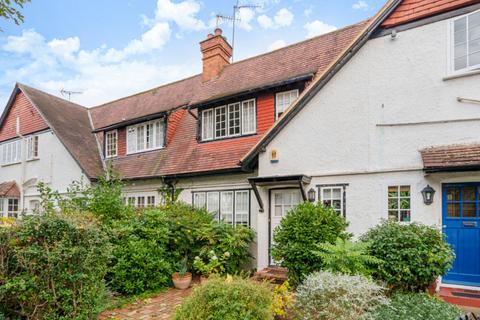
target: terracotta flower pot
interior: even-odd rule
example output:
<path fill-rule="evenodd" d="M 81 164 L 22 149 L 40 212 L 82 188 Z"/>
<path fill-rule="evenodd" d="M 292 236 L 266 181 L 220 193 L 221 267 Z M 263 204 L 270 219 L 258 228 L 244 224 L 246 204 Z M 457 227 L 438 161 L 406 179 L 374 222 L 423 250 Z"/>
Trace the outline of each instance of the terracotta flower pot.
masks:
<path fill-rule="evenodd" d="M 187 289 L 190 285 L 192 280 L 192 275 L 190 272 L 184 273 L 186 274 L 182 276 L 177 272 L 172 275 L 172 280 L 174 284 L 175 288 L 182 290 L 183 290 Z"/>

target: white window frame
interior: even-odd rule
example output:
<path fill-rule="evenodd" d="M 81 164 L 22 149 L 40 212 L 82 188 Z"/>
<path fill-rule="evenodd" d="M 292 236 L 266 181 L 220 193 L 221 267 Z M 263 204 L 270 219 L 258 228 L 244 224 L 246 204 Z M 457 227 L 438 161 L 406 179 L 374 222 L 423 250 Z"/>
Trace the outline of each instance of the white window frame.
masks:
<path fill-rule="evenodd" d="M 118 130 L 112 130 L 105 133 L 105 157 L 108 158 L 116 157 L 118 154 Z M 115 140 L 114 147 L 115 153 L 108 153 L 114 148 L 111 148 L 109 143 L 113 141 L 109 141 L 109 137 L 111 136 L 114 136 L 114 142 Z"/>
<path fill-rule="evenodd" d="M 201 141 L 207 141 L 218 140 L 249 135 L 256 134 L 257 130 L 257 111 L 256 98 L 251 99 L 207 109 L 201 111 Z M 239 119 L 240 128 L 239 133 L 230 134 L 230 107 L 238 104 L 240 108 Z M 245 122 L 244 116 L 246 107 L 249 103 L 253 103 L 253 121 L 252 130 L 245 130 Z M 224 109 L 226 122 L 225 125 L 225 135 L 221 135 L 217 134 L 217 113 L 220 109 Z M 206 122 L 212 118 L 213 123 L 208 123 Z"/>
<path fill-rule="evenodd" d="M 345 218 L 346 218 L 346 191 L 348 184 L 349 183 L 342 183 L 340 184 L 331 184 L 317 185 L 318 191 L 318 198 L 321 204 L 324 205 L 324 201 L 329 201 L 340 200 L 340 208 L 338 209 L 333 208 L 335 211 Z M 340 192 L 340 199 L 336 198 L 333 197 L 333 191 L 335 190 L 339 190 Z M 330 196 L 328 199 L 324 197 L 324 191 L 326 190 L 330 190 Z"/>
<path fill-rule="evenodd" d="M 23 146 L 22 139 L 14 139 L 16 140 L 6 142 L 1 144 L 0 145 L 0 162 L 2 166 L 14 164 L 22 162 L 22 150 Z M 14 151 L 14 147 L 15 145 L 15 149 Z M 10 150 L 7 149 L 10 148 Z"/>
<path fill-rule="evenodd" d="M 148 195 L 150 196 L 146 196 L 146 207 L 151 208 L 155 207 L 156 205 L 156 197 L 153 195 Z"/>
<path fill-rule="evenodd" d="M 39 159 L 39 137 L 38 135 L 34 135 L 26 138 L 27 144 L 27 160 L 34 160 Z"/>
<path fill-rule="evenodd" d="M 390 212 L 396 212 L 396 220 L 394 221 L 401 223 L 408 223 L 412 222 L 412 186 L 409 184 L 389 184 L 387 187 L 387 219 L 391 219 L 390 216 Z M 408 187 L 409 189 L 409 196 L 407 197 L 401 197 L 400 193 L 400 189 L 403 187 Z M 401 200 L 404 199 L 409 199 L 409 203 L 410 203 L 409 209 L 401 209 Z M 402 221 L 401 219 L 401 215 L 402 211 L 409 211 L 409 221 Z M 389 193 L 389 189 L 394 187 L 397 188 L 398 197 L 390 197 Z M 397 199 L 397 209 L 390 209 L 389 205 L 390 199 Z"/>
<path fill-rule="evenodd" d="M 134 154 L 149 151 L 163 149 L 165 146 L 165 131 L 166 123 L 164 118 L 160 118 L 151 121 L 143 122 L 139 124 L 129 126 L 126 128 L 127 136 L 127 154 Z M 152 147 L 147 148 L 147 125 L 153 125 L 153 132 L 151 136 L 153 140 Z M 138 139 L 139 141 L 138 133 L 141 127 L 143 131 L 143 148 L 139 150 Z M 157 123 L 164 124 L 157 127 Z M 162 133 L 157 132 L 161 128 Z M 163 140 L 158 143 L 158 139 Z M 133 132 L 131 137 L 131 132 Z M 118 142 L 118 135 L 117 140 Z M 118 153 L 118 147 L 117 150 Z"/>
<path fill-rule="evenodd" d="M 469 16 L 480 13 L 480 9 L 458 17 L 452 18 L 450 26 L 450 51 L 449 55 L 450 71 L 453 74 L 459 74 L 471 71 L 480 69 L 480 63 L 476 65 L 469 66 L 469 56 L 470 54 L 468 45 L 469 37 L 469 27 L 468 29 L 469 21 Z M 466 47 L 467 53 L 467 66 L 461 69 L 455 70 L 455 22 L 462 19 L 466 19 L 466 39 L 467 49 Z"/>
<path fill-rule="evenodd" d="M 19 198 L 7 198 L 7 206 L 6 210 L 8 217 L 18 218 L 18 215 L 20 211 L 20 203 Z M 11 201 L 16 201 L 16 204 L 17 210 L 10 210 L 11 205 L 10 202 Z"/>
<path fill-rule="evenodd" d="M 224 221 L 227 223 L 234 225 L 239 225 L 250 226 L 251 220 L 250 216 L 251 212 L 251 196 L 250 189 L 237 189 L 233 190 L 223 190 L 201 191 L 192 191 L 192 205 L 197 208 L 205 209 L 213 215 L 215 220 L 224 220 L 225 214 L 231 215 L 233 221 Z M 241 223 L 237 223 L 237 196 L 240 193 L 246 193 L 248 194 L 247 198 L 248 202 L 246 205 L 248 211 L 243 211 L 238 214 L 246 214 L 247 218 L 246 225 L 243 220 Z M 231 208 L 226 208 L 222 203 L 223 196 L 229 194 L 232 198 L 232 203 Z"/>
<path fill-rule="evenodd" d="M 0 198 L 0 217 L 4 217 L 5 215 L 5 198 Z"/>
<path fill-rule="evenodd" d="M 282 110 L 282 114 L 291 106 L 293 102 L 297 100 L 299 95 L 299 89 L 296 89 L 292 90 L 284 91 L 276 93 L 275 100 L 275 120 L 278 120 L 280 116 L 279 115 L 279 104 L 280 98 L 278 98 L 282 95 L 289 95 L 289 99 L 291 97 L 292 93 L 295 93 L 296 97 L 291 101 L 289 102 L 291 103 Z"/>

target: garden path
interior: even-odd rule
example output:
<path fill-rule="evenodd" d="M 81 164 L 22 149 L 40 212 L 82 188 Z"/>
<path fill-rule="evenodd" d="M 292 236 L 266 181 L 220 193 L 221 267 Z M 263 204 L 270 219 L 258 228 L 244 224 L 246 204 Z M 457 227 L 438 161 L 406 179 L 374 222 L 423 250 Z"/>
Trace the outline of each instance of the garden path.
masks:
<path fill-rule="evenodd" d="M 186 290 L 179 290 L 171 288 L 164 292 L 152 298 L 146 299 L 129 305 L 121 309 L 109 310 L 103 313 L 99 317 L 100 320 L 113 320 L 148 319 L 173 319 L 173 315 L 177 306 L 191 293 L 192 287 Z"/>

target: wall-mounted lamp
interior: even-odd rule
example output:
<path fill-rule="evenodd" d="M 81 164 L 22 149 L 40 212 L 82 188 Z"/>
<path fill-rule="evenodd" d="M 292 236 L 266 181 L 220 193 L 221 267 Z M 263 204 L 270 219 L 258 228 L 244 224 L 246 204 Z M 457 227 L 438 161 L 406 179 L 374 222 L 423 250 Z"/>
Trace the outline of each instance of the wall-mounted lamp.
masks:
<path fill-rule="evenodd" d="M 316 191 L 312 188 L 308 191 L 307 198 L 308 196 L 308 201 L 311 202 L 315 202 L 316 198 Z"/>
<path fill-rule="evenodd" d="M 426 205 L 430 205 L 433 203 L 434 195 L 436 191 L 429 185 L 428 185 L 421 191 L 424 201 L 424 202 Z"/>

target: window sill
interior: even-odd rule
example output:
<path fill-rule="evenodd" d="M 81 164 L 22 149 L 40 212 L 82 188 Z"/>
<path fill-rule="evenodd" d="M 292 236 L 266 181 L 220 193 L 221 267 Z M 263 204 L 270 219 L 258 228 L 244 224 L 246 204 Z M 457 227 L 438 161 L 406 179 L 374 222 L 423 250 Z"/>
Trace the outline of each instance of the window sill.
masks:
<path fill-rule="evenodd" d="M 166 148 L 163 146 L 164 147 L 149 149 L 139 151 L 131 152 L 127 152 L 126 155 L 127 156 L 139 154 L 151 152 L 161 150 Z M 111 159 L 116 157 L 111 157 L 107 159 Z"/>
<path fill-rule="evenodd" d="M 478 69 L 476 70 L 466 71 L 454 74 L 447 76 L 442 79 L 443 81 L 447 81 L 461 78 L 474 76 L 476 75 L 480 75 L 480 70 Z"/>
<path fill-rule="evenodd" d="M 256 131 L 255 133 L 246 134 L 233 136 L 229 136 L 221 138 L 212 139 L 206 140 L 200 140 L 197 142 L 202 143 L 208 143 L 221 141 L 238 139 L 241 138 L 250 137 L 256 135 L 257 135 Z"/>
<path fill-rule="evenodd" d="M 17 162 L 5 164 L 2 164 L 1 167 L 5 167 L 12 166 L 19 164 L 21 164 L 21 161 L 19 161 Z"/>
<path fill-rule="evenodd" d="M 37 157 L 35 158 L 25 160 L 28 162 L 31 162 L 40 160 L 41 159 Z"/>

